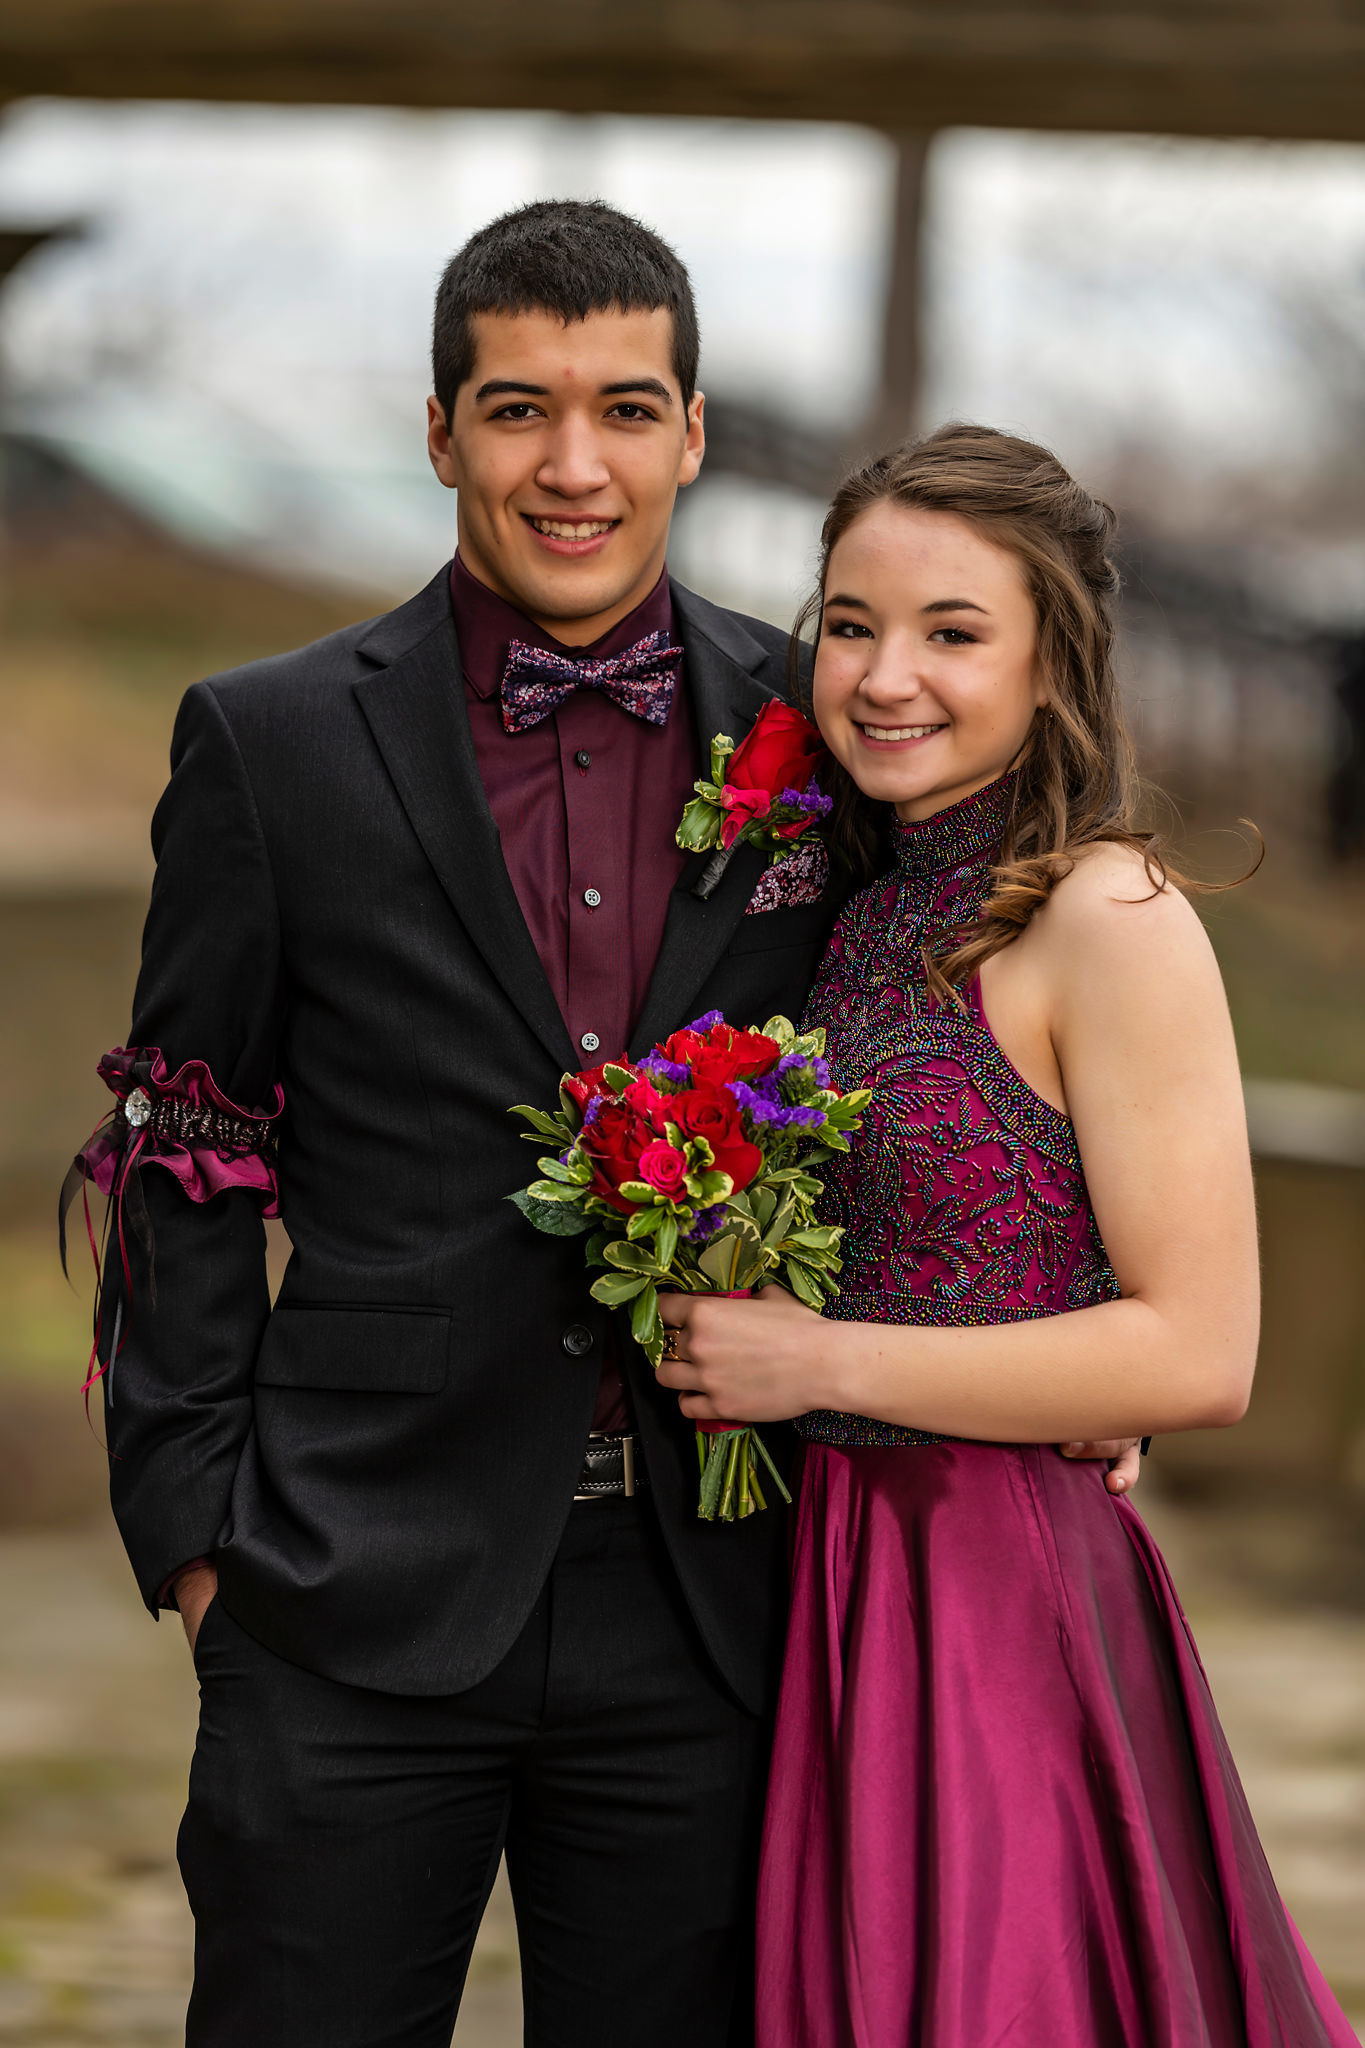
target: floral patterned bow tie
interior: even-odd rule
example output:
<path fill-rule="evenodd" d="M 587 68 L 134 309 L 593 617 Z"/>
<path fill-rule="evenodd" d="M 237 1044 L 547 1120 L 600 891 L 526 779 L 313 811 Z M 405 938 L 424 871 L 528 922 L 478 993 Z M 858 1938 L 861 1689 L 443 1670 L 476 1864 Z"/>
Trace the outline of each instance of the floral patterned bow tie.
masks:
<path fill-rule="evenodd" d="M 576 659 L 514 639 L 510 645 L 501 685 L 503 723 L 509 733 L 524 731 L 555 711 L 578 689 L 596 689 L 627 711 L 653 725 L 662 727 L 669 717 L 684 650 L 669 644 L 666 632 L 656 630 L 616 657 Z"/>

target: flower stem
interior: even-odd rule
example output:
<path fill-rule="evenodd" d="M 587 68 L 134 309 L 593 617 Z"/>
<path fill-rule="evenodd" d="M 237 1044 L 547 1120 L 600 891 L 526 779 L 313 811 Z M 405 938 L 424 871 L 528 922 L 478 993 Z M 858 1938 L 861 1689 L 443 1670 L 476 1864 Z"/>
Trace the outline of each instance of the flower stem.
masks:
<path fill-rule="evenodd" d="M 708 862 L 692 891 L 693 895 L 703 901 L 708 900 L 722 879 L 735 849 L 733 844 L 730 848 L 718 848 Z"/>

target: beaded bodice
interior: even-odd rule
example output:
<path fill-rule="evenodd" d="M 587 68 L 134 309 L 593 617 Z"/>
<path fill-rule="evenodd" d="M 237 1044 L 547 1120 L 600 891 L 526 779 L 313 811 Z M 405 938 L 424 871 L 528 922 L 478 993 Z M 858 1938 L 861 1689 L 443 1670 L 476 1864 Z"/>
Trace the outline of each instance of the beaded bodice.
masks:
<path fill-rule="evenodd" d="M 1008 776 L 927 820 L 893 826 L 894 867 L 850 899 L 838 922 L 807 1005 L 805 1027 L 824 1026 L 834 1085 L 874 1090 L 850 1150 L 825 1167 L 827 1215 L 845 1228 L 840 1293 L 825 1311 L 835 1319 L 929 1325 L 991 1324 L 1052 1315 L 1115 1297 L 1117 1286 L 1096 1227 L 1071 1122 L 1028 1087 L 1001 1051 L 988 1027 L 977 981 L 962 989 L 965 1010 L 937 1002 L 929 994 L 923 955 L 975 919 L 989 887 L 988 870 L 1002 833 L 1012 783 Z M 927 1434 L 858 1417 L 823 1412 L 802 1418 L 797 1426 L 811 1440 L 846 1444 L 935 1442 Z"/>

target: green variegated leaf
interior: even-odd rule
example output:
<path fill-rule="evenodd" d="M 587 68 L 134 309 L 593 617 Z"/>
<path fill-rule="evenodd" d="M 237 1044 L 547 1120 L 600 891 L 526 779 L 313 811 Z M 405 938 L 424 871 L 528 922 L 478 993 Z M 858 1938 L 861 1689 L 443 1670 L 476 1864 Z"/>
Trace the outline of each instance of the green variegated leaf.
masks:
<path fill-rule="evenodd" d="M 777 1014 L 770 1018 L 762 1027 L 762 1034 L 775 1040 L 782 1048 L 784 1053 L 792 1050 L 794 1046 L 799 1046 L 800 1042 L 796 1037 L 792 1023 L 785 1015 Z"/>
<path fill-rule="evenodd" d="M 735 741 L 726 734 L 717 734 L 712 739 L 710 760 L 712 783 L 719 786 L 724 784 L 729 760 L 735 749 Z"/>
<path fill-rule="evenodd" d="M 508 1198 L 534 1227 L 547 1234 L 565 1237 L 583 1235 L 593 1228 L 592 1221 L 576 1208 L 566 1206 L 561 1202 L 544 1202 L 537 1200 L 530 1191 L 519 1191 Z"/>
<path fill-rule="evenodd" d="M 649 1351 L 657 1329 L 660 1353 L 662 1346 L 661 1324 L 658 1316 L 657 1291 L 652 1284 L 647 1283 L 634 1299 L 631 1311 L 631 1335 Z"/>
<path fill-rule="evenodd" d="M 605 1245 L 604 1256 L 609 1264 L 621 1270 L 652 1272 L 658 1264 L 655 1246 L 650 1244 L 617 1239 Z"/>
<path fill-rule="evenodd" d="M 552 1115 L 529 1105 L 516 1105 L 508 1113 L 520 1117 L 532 1126 L 532 1132 L 523 1134 L 530 1139 L 534 1134 L 568 1142 L 574 1134 L 570 1128 L 565 1117 Z"/>
<path fill-rule="evenodd" d="M 763 1243 L 765 1250 L 775 1247 L 792 1223 L 798 1204 L 796 1196 L 790 1190 L 780 1203 L 774 1205 L 774 1212 L 770 1217 L 764 1232 Z"/>
<path fill-rule="evenodd" d="M 738 1244 L 733 1235 L 727 1232 L 708 1243 L 698 1256 L 697 1264 L 700 1270 L 717 1290 L 725 1291 L 731 1287 Z"/>
<path fill-rule="evenodd" d="M 605 1084 L 619 1097 L 635 1078 L 629 1069 L 618 1064 L 609 1062 L 603 1065 L 602 1077 Z"/>
<path fill-rule="evenodd" d="M 586 1166 L 582 1173 L 554 1158 L 546 1156 L 538 1160 L 537 1164 L 544 1176 L 561 1184 L 578 1186 L 591 1179 L 591 1168 Z"/>
<path fill-rule="evenodd" d="M 700 851 L 717 844 L 724 814 L 718 803 L 700 795 L 690 800 L 685 807 L 675 835 L 677 846 L 686 851 Z"/>
<path fill-rule="evenodd" d="M 647 1279 L 643 1275 L 609 1274 L 601 1277 L 593 1283 L 590 1292 L 594 1299 L 610 1307 L 620 1306 L 637 1297 L 648 1284 Z"/>
<path fill-rule="evenodd" d="M 659 1229 L 665 1213 L 661 1208 L 652 1207 L 638 1210 L 628 1218 L 626 1229 L 627 1238 L 634 1241 L 656 1233 Z"/>
<path fill-rule="evenodd" d="M 679 1226 L 677 1217 L 673 1214 L 660 1212 L 662 1219 L 658 1227 L 655 1253 L 658 1266 L 666 1271 L 671 1264 L 677 1251 L 679 1238 Z"/>
<path fill-rule="evenodd" d="M 807 1306 L 818 1311 L 823 1306 L 823 1293 L 815 1279 L 798 1260 L 786 1259 L 783 1265 L 791 1291 Z"/>
<path fill-rule="evenodd" d="M 533 1197 L 542 1202 L 576 1204 L 580 1198 L 579 1188 L 566 1186 L 558 1182 L 543 1179 L 531 1183 L 527 1192 Z"/>

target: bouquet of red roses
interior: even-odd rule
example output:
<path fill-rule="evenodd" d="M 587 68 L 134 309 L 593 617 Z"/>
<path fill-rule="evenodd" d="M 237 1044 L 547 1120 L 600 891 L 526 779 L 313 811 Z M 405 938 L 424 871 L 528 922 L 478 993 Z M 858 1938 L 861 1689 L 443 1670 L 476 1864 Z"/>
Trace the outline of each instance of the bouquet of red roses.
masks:
<path fill-rule="evenodd" d="M 538 1161 L 542 1177 L 510 1198 L 536 1227 L 556 1235 L 589 1234 L 587 1264 L 604 1269 L 590 1292 L 610 1307 L 629 1308 L 632 1333 L 657 1369 L 665 1339 L 657 1304 L 660 1289 L 740 1295 L 781 1277 L 799 1299 L 817 1311 L 836 1287 L 842 1229 L 817 1222 L 814 1207 L 821 1185 L 810 1169 L 836 1151 L 844 1151 L 869 1092 L 838 1093 L 830 1085 L 822 1031 L 798 1035 L 782 1016 L 757 1029 L 733 1029 L 716 1010 L 668 1039 L 635 1064 L 611 1063 L 563 1078 L 556 1114 L 523 1105 L 510 1112 L 530 1124 L 529 1139 L 556 1147 Z M 697 1426 L 701 1517 L 733 1521 L 764 1507 L 762 1465 L 785 1500 L 791 1498 L 755 1428 L 711 1421 Z"/>

